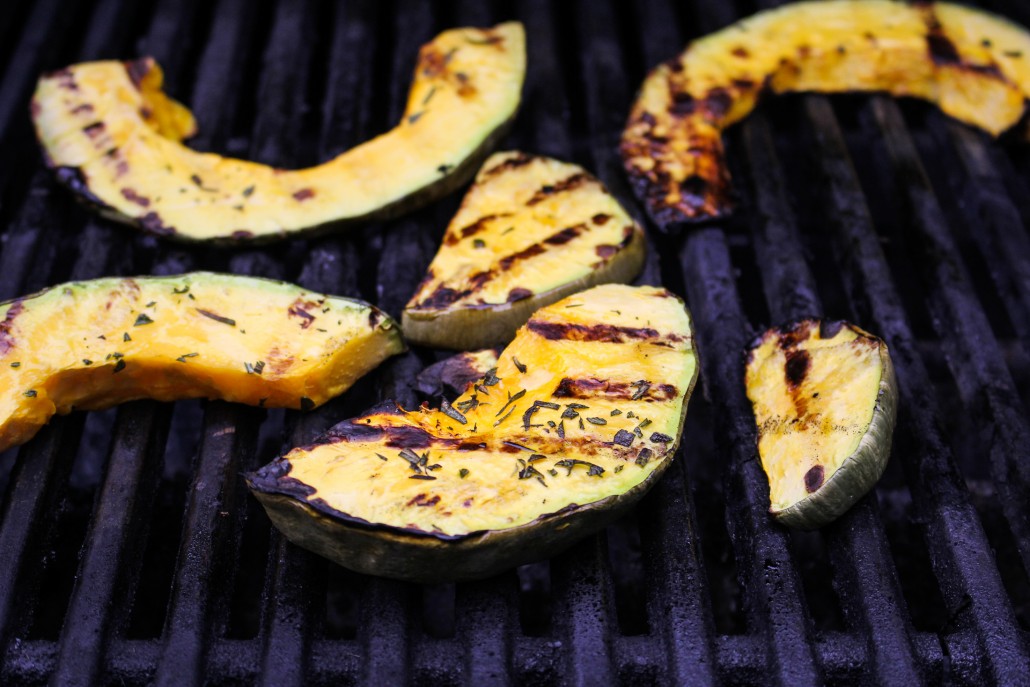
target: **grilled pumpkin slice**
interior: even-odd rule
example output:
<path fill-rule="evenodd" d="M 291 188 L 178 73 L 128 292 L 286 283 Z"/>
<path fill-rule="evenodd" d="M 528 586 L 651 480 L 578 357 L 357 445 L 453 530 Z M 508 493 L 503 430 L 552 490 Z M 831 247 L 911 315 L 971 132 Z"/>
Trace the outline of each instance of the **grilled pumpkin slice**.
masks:
<path fill-rule="evenodd" d="M 405 335 L 412 341 L 423 345 L 459 349 L 505 345 L 536 310 L 596 284 L 631 281 L 642 268 L 645 250 L 642 230 L 596 178 L 577 165 L 517 152 L 496 153 L 485 163 L 446 232 L 442 244 L 416 294 L 407 305 L 402 318 Z"/>
<path fill-rule="evenodd" d="M 277 527 L 294 542 L 351 569 L 394 578 L 422 581 L 482 578 L 527 561 L 550 556 L 617 517 L 650 488 L 672 460 L 697 372 L 690 320 L 682 302 L 666 290 L 605 284 L 538 311 L 500 356 L 497 366 L 450 404 L 407 412 L 388 402 L 334 428 L 310 445 L 297 448 L 246 478 Z"/>
<path fill-rule="evenodd" d="M 647 77 L 631 112 L 621 145 L 625 167 L 637 194 L 656 223 L 666 229 L 679 224 L 718 217 L 731 211 L 731 189 L 721 138 L 722 130 L 750 114 L 761 94 L 806 91 L 883 91 L 896 96 L 912 96 L 933 102 L 948 115 L 998 136 L 1021 119 L 1030 89 L 1030 36 L 1025 29 L 991 14 L 958 5 L 924 2 L 908 4 L 886 0 L 856 0 L 794 3 L 760 13 L 690 44 L 680 56 L 658 66 Z"/>
<path fill-rule="evenodd" d="M 771 514 L 780 522 L 791 527 L 810 529 L 832 522 L 875 486 L 888 460 L 895 423 L 898 391 L 889 351 L 882 340 L 848 323 L 808 319 L 766 331 L 752 343 L 747 357 L 746 386 L 758 427 L 758 451 L 770 485 Z"/>
<path fill-rule="evenodd" d="M 505 23 L 489 29 L 462 28 L 446 31 L 421 48 L 403 119 L 395 128 L 318 166 L 292 171 L 191 150 L 180 143 L 197 129 L 190 111 L 161 93 L 162 71 L 151 58 L 128 62 L 108 61 L 79 64 L 42 77 L 32 102 L 32 116 L 48 162 L 60 180 L 107 216 L 156 233 L 181 239 L 234 241 L 275 238 L 302 231 L 398 215 L 448 193 L 465 183 L 511 122 L 519 104 L 525 69 L 524 33 L 520 23 Z"/>
<path fill-rule="evenodd" d="M 312 408 L 345 391 L 361 376 L 404 347 L 396 323 L 376 308 L 359 301 L 313 293 L 293 285 L 263 279 L 208 273 L 193 273 L 180 276 L 102 279 L 64 284 L 35 295 L 0 304 L 0 451 L 28 440 L 56 413 L 104 408 L 130 400 L 147 398 L 165 401 L 196 397 L 219 399 L 267 407 Z"/>

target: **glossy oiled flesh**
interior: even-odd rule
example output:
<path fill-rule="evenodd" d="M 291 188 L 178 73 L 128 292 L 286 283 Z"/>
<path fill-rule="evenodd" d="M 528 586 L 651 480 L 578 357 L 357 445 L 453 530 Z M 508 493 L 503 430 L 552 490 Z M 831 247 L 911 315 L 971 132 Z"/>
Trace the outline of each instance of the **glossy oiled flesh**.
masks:
<path fill-rule="evenodd" d="M 384 359 L 404 349 L 395 323 L 380 311 L 362 302 L 314 293 L 286 283 L 229 275 L 195 273 L 180 276 L 101 279 L 58 286 L 40 294 L 0 305 L 0 450 L 27 440 L 56 413 L 102 408 L 133 399 L 146 398 L 167 401 L 193 397 L 214 398 L 267 407 L 311 408 L 340 393 Z"/>
<path fill-rule="evenodd" d="M 296 171 L 190 150 L 179 142 L 196 129 L 189 111 L 160 94 L 161 72 L 152 59 L 126 63 L 110 61 L 79 64 L 41 78 L 33 100 L 33 119 L 48 162 L 64 182 L 110 215 L 137 223 L 148 231 L 190 239 L 243 239 L 263 237 L 371 215 L 439 182 L 473 155 L 513 116 L 518 106 L 525 67 L 524 40 L 521 24 L 508 23 L 489 29 L 459 28 L 442 33 L 421 49 L 404 116 L 394 129 L 320 165 Z"/>
<path fill-rule="evenodd" d="M 519 301 L 581 279 L 611 261 L 620 259 L 639 227 L 596 177 L 577 165 L 517 152 L 495 153 L 483 166 L 450 225 L 424 280 L 406 308 L 410 313 L 419 315 L 450 309 L 479 308 Z"/>
<path fill-rule="evenodd" d="M 655 68 L 644 82 L 621 141 L 624 163 L 635 190 L 657 222 L 663 226 L 720 215 L 729 209 L 731 192 L 721 139 L 722 130 L 750 113 L 761 94 L 806 91 L 882 91 L 898 96 L 913 96 L 936 103 L 945 113 L 996 135 L 1015 125 L 1023 115 L 1030 86 L 1030 35 L 1023 28 L 981 11 L 944 3 L 908 4 L 886 0 L 859 0 L 795 3 L 759 14 L 691 43 L 681 55 Z"/>
<path fill-rule="evenodd" d="M 471 386 L 449 407 L 404 412 L 390 405 L 337 426 L 314 444 L 298 448 L 250 477 L 251 486 L 261 492 L 287 494 L 337 518 L 447 537 L 520 526 L 574 505 L 581 506 L 629 491 L 670 460 L 681 431 L 685 406 L 697 372 L 689 318 L 680 300 L 660 288 L 607 285 L 578 294 L 537 312 L 499 357 L 496 372 Z"/>
<path fill-rule="evenodd" d="M 763 467 L 769 480 L 772 511 L 783 510 L 809 496 L 830 480 L 846 459 L 854 454 L 871 423 L 878 398 L 883 370 L 879 340 L 849 325 L 803 321 L 791 329 L 768 331 L 750 352 L 746 375 L 747 394 L 752 402 L 758 429 L 758 448 Z"/>

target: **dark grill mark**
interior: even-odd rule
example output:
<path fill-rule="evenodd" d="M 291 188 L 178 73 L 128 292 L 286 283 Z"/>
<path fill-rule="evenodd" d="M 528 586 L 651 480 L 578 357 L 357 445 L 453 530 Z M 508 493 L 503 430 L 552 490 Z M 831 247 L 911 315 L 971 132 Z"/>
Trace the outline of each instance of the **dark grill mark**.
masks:
<path fill-rule="evenodd" d="M 15 300 L 9 307 L 4 319 L 0 324 L 0 355 L 5 355 L 15 347 L 14 339 L 12 334 L 13 322 L 24 310 L 24 306 L 22 300 Z"/>
<path fill-rule="evenodd" d="M 534 243 L 521 251 L 505 257 L 499 261 L 501 270 L 506 271 L 510 269 L 517 262 L 535 257 L 545 252 L 546 248 L 539 243 Z"/>
<path fill-rule="evenodd" d="M 311 301 L 304 301 L 299 297 L 288 309 L 288 316 L 303 319 L 300 325 L 303 330 L 309 328 L 316 318 L 306 309 L 318 307 L 318 303 Z"/>
<path fill-rule="evenodd" d="M 801 385 L 806 377 L 810 366 L 811 360 L 809 353 L 804 350 L 791 350 L 786 353 L 785 378 L 788 385 L 791 389 L 795 389 Z"/>
<path fill-rule="evenodd" d="M 603 398 L 613 400 L 633 400 L 635 396 L 639 395 L 635 400 L 641 400 L 646 402 L 661 401 L 667 401 L 677 396 L 677 388 L 670 384 L 649 385 L 644 393 L 640 394 L 640 386 L 632 383 L 612 381 L 594 378 L 585 378 L 575 379 L 566 377 L 561 380 L 551 396 L 558 398 L 568 398 L 581 400 Z"/>
<path fill-rule="evenodd" d="M 138 194 L 131 188 L 123 188 L 121 191 L 121 195 L 129 201 L 134 203 L 142 207 L 149 207 L 150 203 L 149 198 Z"/>
<path fill-rule="evenodd" d="M 96 122 L 82 128 L 83 132 L 92 140 L 94 140 L 102 134 L 106 128 L 104 122 Z"/>
<path fill-rule="evenodd" d="M 441 498 L 438 494 L 428 499 L 425 493 L 420 493 L 407 502 L 406 506 L 430 507 L 434 506 L 440 502 Z"/>
<path fill-rule="evenodd" d="M 807 493 L 813 493 L 823 484 L 824 478 L 824 467 L 821 465 L 815 465 L 805 473 L 804 480 Z"/>
<path fill-rule="evenodd" d="M 536 156 L 532 156 L 521 153 L 509 158 L 488 170 L 482 173 L 484 178 L 492 176 L 527 165 L 537 159 Z"/>
<path fill-rule="evenodd" d="M 556 194 L 573 190 L 592 180 L 591 176 L 583 172 L 575 174 L 552 185 L 546 185 L 540 188 L 526 203 L 527 206 L 532 206 L 546 200 Z"/>
<path fill-rule="evenodd" d="M 544 240 L 544 243 L 551 245 L 564 245 L 581 234 L 585 228 L 583 224 L 565 228 Z"/>
<path fill-rule="evenodd" d="M 418 307 L 425 309 L 442 309 L 447 307 L 467 296 L 471 293 L 471 290 L 466 290 L 458 291 L 445 286 L 441 284 L 427 297 L 420 302 Z"/>
<path fill-rule="evenodd" d="M 650 328 L 638 328 L 604 324 L 585 325 L 576 323 L 559 323 L 533 319 L 526 324 L 530 330 L 548 340 L 561 340 L 614 343 L 625 343 L 631 341 L 644 341 L 651 340 L 655 342 L 661 341 L 662 338 L 657 330 Z M 670 341 L 679 341 L 683 339 L 677 335 L 669 335 Z"/>
<path fill-rule="evenodd" d="M 510 213 L 504 213 L 500 214 L 495 214 L 485 215 L 481 217 L 474 222 L 462 228 L 457 234 L 460 234 L 460 238 L 467 238 L 473 236 L 483 230 L 489 222 L 496 219 L 510 216 Z M 458 240 L 454 234 L 448 237 L 449 245 Z"/>

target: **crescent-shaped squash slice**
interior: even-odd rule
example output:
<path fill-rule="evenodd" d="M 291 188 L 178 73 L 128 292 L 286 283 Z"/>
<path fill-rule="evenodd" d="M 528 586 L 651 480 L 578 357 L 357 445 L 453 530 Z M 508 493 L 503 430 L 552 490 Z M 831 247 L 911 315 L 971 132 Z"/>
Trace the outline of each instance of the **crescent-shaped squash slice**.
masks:
<path fill-rule="evenodd" d="M 804 320 L 766 331 L 753 342 L 747 356 L 746 385 L 758 427 L 758 450 L 770 487 L 771 513 L 781 524 L 804 529 L 817 528 L 836 519 L 875 486 L 888 461 L 896 415 L 898 391 L 893 368 L 885 342 L 849 323 L 837 321 Z"/>
<path fill-rule="evenodd" d="M 730 211 L 731 188 L 721 138 L 722 130 L 750 114 L 763 93 L 876 91 L 933 101 L 946 114 L 996 135 L 1014 126 L 1023 115 L 1030 88 L 1030 34 L 1024 29 L 996 16 L 959 5 L 923 2 L 909 4 L 887 0 L 798 2 L 758 14 L 689 44 L 681 55 L 655 68 L 644 81 L 623 135 L 621 152 L 632 186 L 657 225 L 667 229 L 683 223 L 717 217 Z"/>
<path fill-rule="evenodd" d="M 678 444 L 688 400 L 698 373 L 690 320 L 682 302 L 665 289 L 604 284 L 538 311 L 500 356 L 497 367 L 450 404 L 408 412 L 388 403 L 340 424 L 312 444 L 294 449 L 246 478 L 277 527 L 294 542 L 353 570 L 395 578 L 422 581 L 482 578 L 527 561 L 550 556 L 617 517 L 642 496 L 666 469 Z"/>
<path fill-rule="evenodd" d="M 421 48 L 403 119 L 393 129 L 318 166 L 293 171 L 191 150 L 180 142 L 197 130 L 190 111 L 161 93 L 162 71 L 151 58 L 128 62 L 108 61 L 78 64 L 40 78 L 32 104 L 32 117 L 48 163 L 61 181 L 107 216 L 156 233 L 181 239 L 234 241 L 275 238 L 298 232 L 399 215 L 448 193 L 465 183 L 511 122 L 518 107 L 525 70 L 524 32 L 520 23 L 511 22 L 487 29 L 465 28 L 446 31 Z"/>
<path fill-rule="evenodd" d="M 359 301 L 313 293 L 294 285 L 263 279 L 208 273 L 194 273 L 179 276 L 99 279 L 60 285 L 35 295 L 0 304 L 0 451 L 28 440 L 54 415 L 78 409 L 100 409 L 130 400 L 146 398 L 167 401 L 189 398 L 212 398 L 266 407 L 310 409 L 345 391 L 364 374 L 404 347 L 396 323 L 376 308 Z"/>
<path fill-rule="evenodd" d="M 466 349 L 505 345 L 536 310 L 568 295 L 599 284 L 632 281 L 643 265 L 645 246 L 643 232 L 598 179 L 577 165 L 512 151 L 493 155 L 484 165 L 452 221 L 422 283 L 406 307 L 402 319 L 405 335 L 415 343 L 443 348 Z"/>

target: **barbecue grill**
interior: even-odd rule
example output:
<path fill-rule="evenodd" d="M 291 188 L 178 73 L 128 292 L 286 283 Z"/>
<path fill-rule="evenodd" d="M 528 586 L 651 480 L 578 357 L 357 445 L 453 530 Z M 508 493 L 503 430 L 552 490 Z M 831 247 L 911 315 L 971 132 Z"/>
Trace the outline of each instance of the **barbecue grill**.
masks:
<path fill-rule="evenodd" d="M 312 413 L 255 410 L 216 402 L 132 403 L 110 411 L 59 417 L 22 449 L 0 454 L 0 683 L 5 684 L 490 684 L 1029 684 L 1030 678 L 1030 291 L 1030 158 L 1020 146 L 998 144 L 920 104 L 879 97 L 792 96 L 768 102 L 728 135 L 728 154 L 741 200 L 733 218 L 673 237 L 653 232 L 643 283 L 661 283 L 687 298 L 695 319 L 703 370 L 676 463 L 632 515 L 559 557 L 481 582 L 423 587 L 356 575 L 295 547 L 275 531 L 239 476 L 385 397 L 416 405 L 414 376 L 444 354 L 419 349 L 392 360 L 335 401 Z M 9 8 L 0 28 L 0 300 L 73 279 L 207 269 L 289 279 L 307 288 L 367 299 L 396 315 L 413 291 L 460 199 L 450 198 L 402 219 L 324 238 L 237 251 L 171 244 L 107 222 L 80 208 L 44 169 L 28 120 L 28 97 L 39 73 L 81 60 L 154 55 L 166 70 L 168 92 L 193 106 L 202 130 L 192 145 L 283 166 L 303 166 L 327 158 L 387 128 L 399 117 L 418 46 L 446 27 L 519 19 L 526 23 L 529 61 L 524 105 L 505 145 L 583 163 L 640 216 L 621 171 L 616 144 L 635 89 L 649 67 L 678 53 L 687 40 L 762 8 L 748 2 L 478 2 L 180 1 L 42 0 Z M 891 347 L 902 398 L 892 460 L 877 489 L 835 524 L 814 533 L 788 531 L 772 523 L 744 384 L 741 351 L 758 326 L 812 314 L 847 318 L 882 336 Z M 988 7 L 1030 26 L 1030 7 Z"/>

